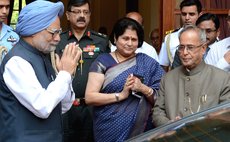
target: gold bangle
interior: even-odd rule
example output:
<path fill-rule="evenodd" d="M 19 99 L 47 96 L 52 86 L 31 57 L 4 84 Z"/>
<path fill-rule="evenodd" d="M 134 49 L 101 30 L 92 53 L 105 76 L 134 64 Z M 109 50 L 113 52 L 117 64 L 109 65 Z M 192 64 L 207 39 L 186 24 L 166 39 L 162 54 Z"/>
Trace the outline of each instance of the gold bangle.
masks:
<path fill-rule="evenodd" d="M 153 90 L 154 89 L 150 88 L 146 96 L 147 97 L 149 97 L 153 95 Z"/>

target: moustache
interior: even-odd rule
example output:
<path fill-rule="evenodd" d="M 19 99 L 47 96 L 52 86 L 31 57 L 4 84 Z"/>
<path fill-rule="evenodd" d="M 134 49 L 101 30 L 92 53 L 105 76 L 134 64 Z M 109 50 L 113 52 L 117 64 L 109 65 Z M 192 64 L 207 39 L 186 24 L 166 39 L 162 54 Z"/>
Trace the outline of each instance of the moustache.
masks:
<path fill-rule="evenodd" d="M 86 22 L 85 18 L 83 17 L 81 17 L 77 19 L 77 22 Z"/>

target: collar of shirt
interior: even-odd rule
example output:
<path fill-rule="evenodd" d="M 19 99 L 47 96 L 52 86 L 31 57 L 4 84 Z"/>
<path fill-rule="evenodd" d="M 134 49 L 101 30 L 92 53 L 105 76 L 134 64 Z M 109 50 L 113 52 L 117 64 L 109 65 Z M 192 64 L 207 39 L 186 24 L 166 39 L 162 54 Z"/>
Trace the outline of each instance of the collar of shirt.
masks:
<path fill-rule="evenodd" d="M 91 31 L 88 29 L 87 28 L 83 35 L 81 39 L 86 38 L 92 39 L 91 36 Z M 72 38 L 76 38 L 71 30 L 69 30 L 68 35 L 68 39 Z"/>
<path fill-rule="evenodd" d="M 195 67 L 195 68 L 191 70 L 184 68 L 184 74 L 187 76 L 191 76 L 196 74 L 200 72 L 204 69 L 205 65 L 205 62 L 203 61 L 201 61 L 201 63 Z"/>

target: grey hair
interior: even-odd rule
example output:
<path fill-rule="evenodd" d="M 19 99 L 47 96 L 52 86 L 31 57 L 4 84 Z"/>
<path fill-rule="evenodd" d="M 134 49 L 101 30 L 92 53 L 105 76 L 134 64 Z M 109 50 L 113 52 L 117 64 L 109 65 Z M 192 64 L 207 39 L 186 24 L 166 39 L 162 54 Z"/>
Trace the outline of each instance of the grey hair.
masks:
<path fill-rule="evenodd" d="M 207 42 L 205 41 L 207 40 L 205 31 L 199 28 L 194 25 L 188 25 L 184 27 L 179 34 L 179 40 L 181 36 L 184 32 L 189 31 L 194 31 L 198 33 L 200 41 L 203 43 Z"/>

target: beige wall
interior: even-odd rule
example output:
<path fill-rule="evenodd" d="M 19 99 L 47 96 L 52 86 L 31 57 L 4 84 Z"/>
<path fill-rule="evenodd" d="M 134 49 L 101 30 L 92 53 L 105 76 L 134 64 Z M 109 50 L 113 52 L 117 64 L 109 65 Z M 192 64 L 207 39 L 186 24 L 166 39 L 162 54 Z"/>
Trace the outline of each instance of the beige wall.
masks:
<path fill-rule="evenodd" d="M 120 18 L 124 16 L 125 14 L 125 1 L 123 0 L 93 0 L 92 3 L 92 9 L 91 22 L 90 27 L 95 30 L 97 31 L 100 26 L 105 26 L 107 29 L 109 34 L 111 31 L 115 22 Z"/>
<path fill-rule="evenodd" d="M 145 40 L 150 43 L 149 36 L 150 32 L 155 28 L 159 28 L 160 24 L 160 0 L 140 0 L 139 3 L 139 11 L 142 15 L 144 18 L 144 24 L 145 36 Z"/>

